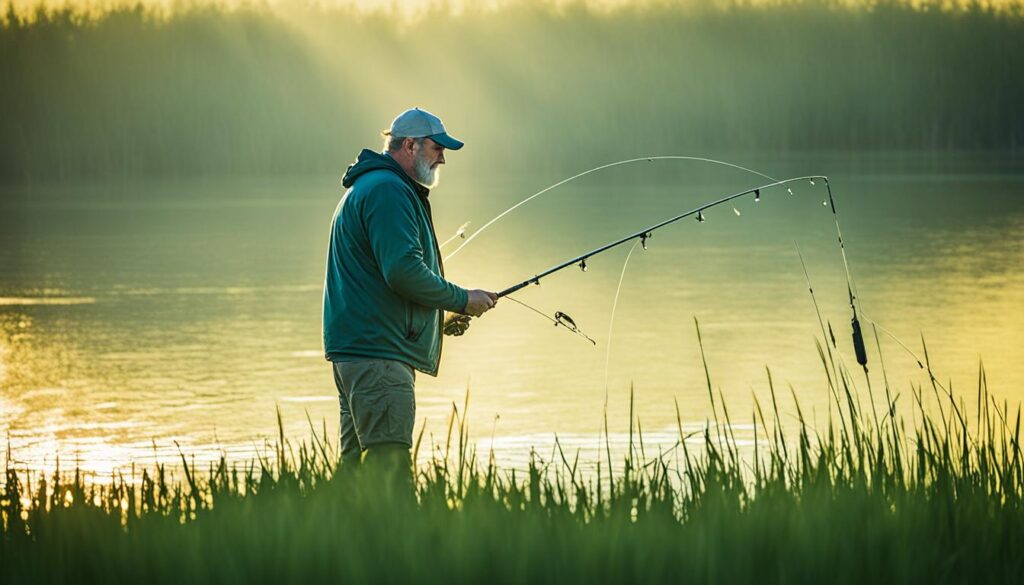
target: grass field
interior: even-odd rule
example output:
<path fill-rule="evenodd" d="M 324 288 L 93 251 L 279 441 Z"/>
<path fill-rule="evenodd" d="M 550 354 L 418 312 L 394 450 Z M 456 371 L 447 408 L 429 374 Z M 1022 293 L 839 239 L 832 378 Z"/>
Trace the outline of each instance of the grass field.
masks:
<path fill-rule="evenodd" d="M 800 420 L 787 430 L 777 406 L 785 397 L 772 390 L 771 405 L 754 404 L 755 446 L 743 448 L 732 435 L 726 406 L 707 388 L 718 418 L 697 437 L 680 435 L 678 457 L 646 457 L 639 429 L 624 460 L 613 462 L 611 452 L 595 474 L 582 475 L 570 452 L 543 464 L 536 458 L 524 472 L 500 470 L 473 452 L 460 412 L 454 411 L 445 444 L 417 472 L 417 501 L 388 498 L 368 482 L 337 477 L 335 449 L 324 432 L 294 446 L 281 434 L 274 452 L 245 466 L 222 464 L 202 472 L 183 460 L 183 478 L 174 479 L 165 467 L 145 471 L 140 482 L 91 483 L 76 474 L 31 479 L 9 467 L 0 497 L 4 527 L 0 541 L 0 579 L 13 583 L 86 582 L 385 582 L 560 583 L 649 582 L 868 583 L 891 582 L 1014 583 L 1024 578 L 1024 519 L 1019 416 L 990 395 L 981 369 L 973 415 L 938 383 L 914 389 L 909 405 L 914 422 L 908 425 L 886 387 L 888 407 L 880 412 L 858 407 L 850 372 L 822 353 L 835 408 L 827 428 L 816 431 Z"/>

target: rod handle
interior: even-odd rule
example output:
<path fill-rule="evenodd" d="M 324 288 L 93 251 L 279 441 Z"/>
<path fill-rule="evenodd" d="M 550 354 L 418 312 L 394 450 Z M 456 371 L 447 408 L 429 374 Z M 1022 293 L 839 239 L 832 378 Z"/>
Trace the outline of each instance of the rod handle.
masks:
<path fill-rule="evenodd" d="M 527 286 L 532 282 L 536 282 L 533 280 L 528 280 L 503 290 L 497 293 L 497 297 L 501 298 L 508 295 L 518 291 Z"/>

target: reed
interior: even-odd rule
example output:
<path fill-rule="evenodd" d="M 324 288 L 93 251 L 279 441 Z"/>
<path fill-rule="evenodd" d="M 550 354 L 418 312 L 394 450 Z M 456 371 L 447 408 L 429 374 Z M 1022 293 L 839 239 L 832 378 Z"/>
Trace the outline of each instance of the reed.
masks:
<path fill-rule="evenodd" d="M 681 414 L 677 450 L 655 456 L 644 452 L 642 429 L 630 412 L 630 446 L 620 461 L 591 475 L 580 472 L 578 460 L 558 447 L 553 461 L 533 455 L 524 470 L 504 470 L 477 454 L 468 436 L 464 409 L 453 406 L 447 439 L 417 471 L 416 501 L 387 499 L 372 484 L 335 475 L 337 454 L 325 429 L 296 445 L 281 433 L 273 451 L 243 465 L 225 460 L 200 470 L 182 456 L 183 481 L 175 478 L 163 464 L 143 471 L 139 482 L 117 475 L 108 483 L 87 482 L 78 471 L 33 478 L 9 466 L 0 493 L 0 579 L 6 582 L 267 582 L 338 579 L 360 582 L 651 582 L 692 580 L 722 582 L 1018 582 L 1024 573 L 1024 510 L 1019 408 L 1014 412 L 989 394 L 983 367 L 979 372 L 976 417 L 967 417 L 953 395 L 918 387 L 913 389 L 913 426 L 908 427 L 892 399 L 880 415 L 860 406 L 848 370 L 822 356 L 836 397 L 832 416 L 823 428 L 811 428 L 798 405 L 795 425 L 785 429 L 774 384 L 768 411 L 754 399 L 754 448 L 741 446 L 733 433 L 726 403 L 706 385 L 717 415 L 698 436 L 684 434 Z"/>

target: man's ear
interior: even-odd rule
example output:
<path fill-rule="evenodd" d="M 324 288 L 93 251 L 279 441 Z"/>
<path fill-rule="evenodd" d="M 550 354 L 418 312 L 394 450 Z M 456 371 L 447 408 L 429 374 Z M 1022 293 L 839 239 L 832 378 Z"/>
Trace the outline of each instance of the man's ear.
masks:
<path fill-rule="evenodd" d="M 402 146 L 403 150 L 407 150 L 412 155 L 415 145 L 415 139 L 406 137 L 403 141 Z"/>

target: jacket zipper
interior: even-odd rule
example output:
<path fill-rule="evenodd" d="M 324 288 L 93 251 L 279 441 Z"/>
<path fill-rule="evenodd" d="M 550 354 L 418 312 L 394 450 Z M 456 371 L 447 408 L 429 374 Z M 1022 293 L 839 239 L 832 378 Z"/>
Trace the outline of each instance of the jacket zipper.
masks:
<path fill-rule="evenodd" d="M 432 213 L 428 202 L 424 200 L 423 203 L 427 214 L 430 231 L 429 233 L 435 253 L 440 272 L 441 277 L 444 278 L 444 273 L 443 258 L 440 252 L 432 219 Z M 439 369 L 439 365 L 443 350 L 444 339 L 443 328 L 444 313 L 443 309 L 438 309 L 438 331 L 439 345 L 437 359 L 434 364 L 434 370 L 435 376 Z"/>
<path fill-rule="evenodd" d="M 441 277 L 444 278 L 444 272 L 443 259 L 437 241 L 436 234 L 432 219 L 432 212 L 429 203 L 423 195 L 421 195 L 415 185 L 411 185 L 415 194 L 426 213 L 428 220 L 429 234 L 435 254 L 440 272 Z M 438 331 L 439 345 L 437 358 L 433 365 L 433 373 L 435 376 L 439 368 L 439 364 L 443 352 L 444 338 L 443 329 L 444 309 L 438 309 Z M 414 334 L 413 325 L 411 322 L 410 327 L 410 334 Z"/>

